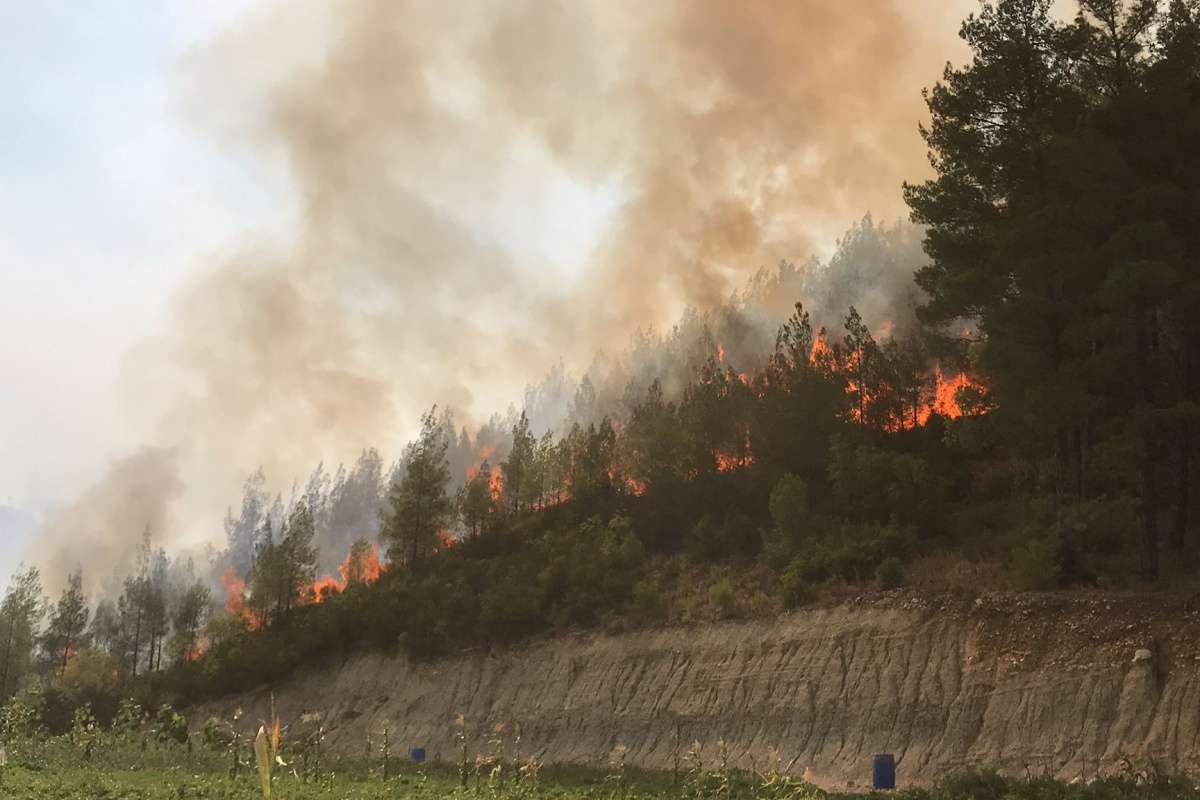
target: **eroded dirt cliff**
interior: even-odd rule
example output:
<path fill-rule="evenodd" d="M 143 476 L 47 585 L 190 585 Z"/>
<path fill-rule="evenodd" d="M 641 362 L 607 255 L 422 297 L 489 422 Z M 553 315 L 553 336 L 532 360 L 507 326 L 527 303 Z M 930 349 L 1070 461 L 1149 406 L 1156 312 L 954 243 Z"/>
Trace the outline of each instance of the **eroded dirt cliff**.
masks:
<path fill-rule="evenodd" d="M 830 784 L 862 783 L 874 752 L 895 752 L 903 781 L 920 784 L 963 765 L 988 765 L 1010 772 L 1050 773 L 1066 779 L 1132 766 L 1200 774 L 1200 615 L 1190 611 L 1184 598 L 1163 596 L 1001 595 L 936 601 L 895 594 L 761 620 L 610 635 L 570 635 L 492 653 L 474 653 L 422 664 L 375 654 L 352 655 L 337 665 L 301 672 L 289 682 L 204 705 L 188 714 L 196 722 L 243 707 L 247 720 L 266 718 L 271 695 L 285 724 L 308 710 L 324 714 L 330 748 L 362 753 L 369 730 L 377 740 L 386 719 L 396 752 L 423 745 L 433 758 L 457 759 L 455 718 L 464 715 L 471 753 L 482 751 L 495 725 L 506 724 L 510 743 L 519 725 L 521 752 L 549 761 L 606 765 L 615 747 L 625 746 L 627 763 L 666 768 L 694 741 L 711 764 L 723 740 L 735 766 L 762 765 L 773 747 L 798 772 L 808 769 L 816 780 Z"/>

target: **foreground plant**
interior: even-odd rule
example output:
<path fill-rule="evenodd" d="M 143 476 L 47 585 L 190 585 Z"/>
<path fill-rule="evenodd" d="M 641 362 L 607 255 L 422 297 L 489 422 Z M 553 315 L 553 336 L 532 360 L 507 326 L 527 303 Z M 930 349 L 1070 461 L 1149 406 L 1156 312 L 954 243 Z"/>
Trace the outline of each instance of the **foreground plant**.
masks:
<path fill-rule="evenodd" d="M 259 773 L 264 798 L 271 798 L 271 785 L 273 769 L 276 764 L 284 765 L 278 754 L 281 731 L 279 719 L 275 717 L 269 734 L 265 725 L 260 726 L 254 745 L 257 768 Z"/>

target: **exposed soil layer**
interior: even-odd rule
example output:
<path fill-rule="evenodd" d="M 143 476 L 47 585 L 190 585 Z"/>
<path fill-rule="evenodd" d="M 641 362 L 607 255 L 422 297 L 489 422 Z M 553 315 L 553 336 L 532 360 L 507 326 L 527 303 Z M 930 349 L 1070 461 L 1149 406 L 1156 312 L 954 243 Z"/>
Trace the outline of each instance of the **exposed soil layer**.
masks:
<path fill-rule="evenodd" d="M 327 747 L 362 754 L 370 731 L 377 742 L 386 719 L 394 753 L 422 745 L 433 758 L 451 761 L 459 757 L 456 716 L 463 715 L 470 753 L 487 752 L 497 724 L 505 726 L 509 758 L 519 729 L 519 751 L 548 761 L 605 765 L 619 744 L 629 764 L 667 769 L 695 741 L 707 763 L 715 763 L 723 740 L 732 765 L 761 768 L 774 748 L 783 762 L 829 786 L 864 782 L 874 753 L 895 752 L 902 782 L 926 784 L 952 768 L 984 764 L 1010 773 L 1048 773 L 1067 780 L 1131 767 L 1200 775 L 1200 616 L 1185 597 L 1170 595 L 988 595 L 974 599 L 933 599 L 893 593 L 768 619 L 626 633 L 568 635 L 492 653 L 472 653 L 427 663 L 376 654 L 353 655 L 336 665 L 305 671 L 280 685 L 206 704 L 188 714 L 197 725 L 211 715 L 229 716 L 239 706 L 250 721 L 266 718 L 271 695 L 285 724 L 306 711 L 320 711 L 328 728 Z"/>

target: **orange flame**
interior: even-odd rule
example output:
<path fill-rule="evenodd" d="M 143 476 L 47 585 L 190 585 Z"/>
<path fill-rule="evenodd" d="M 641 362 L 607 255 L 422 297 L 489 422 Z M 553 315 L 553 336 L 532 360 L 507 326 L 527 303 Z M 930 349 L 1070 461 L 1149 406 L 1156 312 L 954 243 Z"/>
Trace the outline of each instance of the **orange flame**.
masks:
<path fill-rule="evenodd" d="M 948 419 L 956 419 L 963 416 L 965 412 L 958 404 L 957 395 L 959 389 L 969 387 L 984 391 L 986 387 L 982 380 L 963 371 L 948 379 L 943 372 L 940 363 L 935 363 L 933 375 L 933 398 L 919 404 L 914 415 L 911 411 L 900 418 L 892 418 L 881 423 L 884 429 L 892 432 L 926 425 L 934 413 Z M 856 352 L 850 352 L 841 357 L 827 341 L 825 332 L 822 328 L 815 337 L 810 355 L 810 363 L 824 367 L 834 373 L 846 374 L 857 366 L 862 355 Z M 862 423 L 865 410 L 870 408 L 876 400 L 869 393 L 864 392 L 855 406 L 849 410 L 851 420 Z M 859 383 L 851 378 L 846 380 L 846 393 L 859 394 Z"/>
<path fill-rule="evenodd" d="M 324 576 L 316 580 L 306 594 L 312 602 L 320 603 L 333 594 L 341 594 L 349 585 L 359 583 L 366 584 L 375 582 L 383 574 L 383 567 L 379 559 L 378 546 L 373 543 L 363 558 L 356 560 L 353 548 L 337 569 L 341 577 Z"/>
<path fill-rule="evenodd" d="M 716 451 L 715 460 L 718 471 L 727 472 L 746 468 L 754 464 L 754 460 L 748 433 L 744 445 L 740 452 L 726 451 Z"/>
<path fill-rule="evenodd" d="M 745 468 L 751 466 L 754 462 L 753 455 L 749 453 L 741 454 L 730 453 L 719 450 L 716 454 L 716 463 L 718 471 L 723 472 L 729 472 Z"/>
<path fill-rule="evenodd" d="M 493 500 L 499 502 L 503 495 L 503 473 L 499 464 L 490 465 L 489 482 L 489 491 Z M 482 447 L 479 453 L 477 464 L 468 466 L 466 470 L 466 477 L 468 481 L 476 477 L 483 466 L 494 452 L 494 447 Z"/>
<path fill-rule="evenodd" d="M 939 363 L 935 369 L 934 395 L 932 401 L 922 405 L 918 412 L 918 423 L 924 426 L 935 412 L 946 419 L 957 419 L 964 415 L 963 409 L 959 406 L 957 396 L 959 389 L 966 388 L 985 389 L 983 383 L 964 372 L 950 378 L 946 378 Z"/>
<path fill-rule="evenodd" d="M 827 341 L 825 329 L 821 328 L 815 335 L 810 355 L 810 364 L 819 365 L 832 361 L 833 355 L 833 350 Z"/>
<path fill-rule="evenodd" d="M 499 502 L 502 498 L 504 489 L 503 474 L 500 465 L 494 465 L 491 469 L 489 480 L 489 491 L 494 501 Z"/>
<path fill-rule="evenodd" d="M 480 449 L 477 459 L 477 464 L 466 466 L 466 477 L 468 481 L 474 478 L 483 462 L 489 460 L 494 451 L 494 447 L 484 447 Z"/>
<path fill-rule="evenodd" d="M 225 607 L 227 612 L 235 616 L 241 617 L 252 630 L 261 626 L 262 619 L 246 604 L 246 582 L 236 572 L 231 565 L 222 575 L 220 579 L 226 591 L 226 598 Z"/>
<path fill-rule="evenodd" d="M 226 600 L 225 605 L 226 611 L 232 614 L 240 615 L 245 607 L 246 582 L 236 574 L 234 569 L 231 565 L 221 577 L 221 581 L 226 591 Z"/>

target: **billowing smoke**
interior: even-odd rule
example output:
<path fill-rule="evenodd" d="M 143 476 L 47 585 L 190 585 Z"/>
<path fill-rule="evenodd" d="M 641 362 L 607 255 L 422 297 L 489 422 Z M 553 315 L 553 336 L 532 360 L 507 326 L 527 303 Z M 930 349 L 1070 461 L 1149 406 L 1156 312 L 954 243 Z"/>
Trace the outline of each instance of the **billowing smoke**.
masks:
<path fill-rule="evenodd" d="M 93 586 L 111 578 L 114 571 L 132 571 L 135 546 L 147 531 L 166 531 L 175 529 L 173 506 L 181 498 L 184 488 L 179 472 L 176 451 L 159 448 L 143 448 L 111 464 L 104 476 L 73 503 L 51 513 L 43 525 L 38 546 L 38 558 L 47 568 L 48 585 L 53 586 L 64 584 L 67 573 L 79 569 L 85 570 Z"/>
<path fill-rule="evenodd" d="M 968 2 L 889 0 L 850 4 L 837 0 L 678 0 L 662 3 L 530 0 L 491 4 L 339 0 L 301 21 L 294 10 L 258 15 L 193 57 L 180 91 L 189 114 L 263 164 L 284 164 L 295 195 L 295 233 L 284 246 L 254 239 L 234 244 L 235 254 L 197 264 L 194 278 L 177 291 L 170 329 L 129 356 L 126 379 L 141 438 L 171 449 L 133 455 L 49 526 L 39 544 L 41 560 L 61 567 L 82 535 L 108 542 L 87 560 L 99 576 L 118 564 L 148 524 L 162 537 L 214 538 L 243 478 L 261 464 L 284 492 L 319 459 L 349 461 L 368 445 L 395 455 L 420 412 L 434 403 L 455 409 L 459 422 L 480 422 L 560 361 L 579 373 L 598 350 L 620 350 L 637 328 L 669 325 L 687 308 L 711 309 L 762 266 L 829 253 L 835 237 L 869 209 L 881 220 L 901 216 L 900 182 L 924 174 L 920 88 L 938 78 L 941 63 L 959 53 L 953 33 Z M 134 473 L 157 460 L 156 477 L 128 490 Z M 180 475 L 188 487 L 172 528 L 168 511 L 180 495 Z"/>

